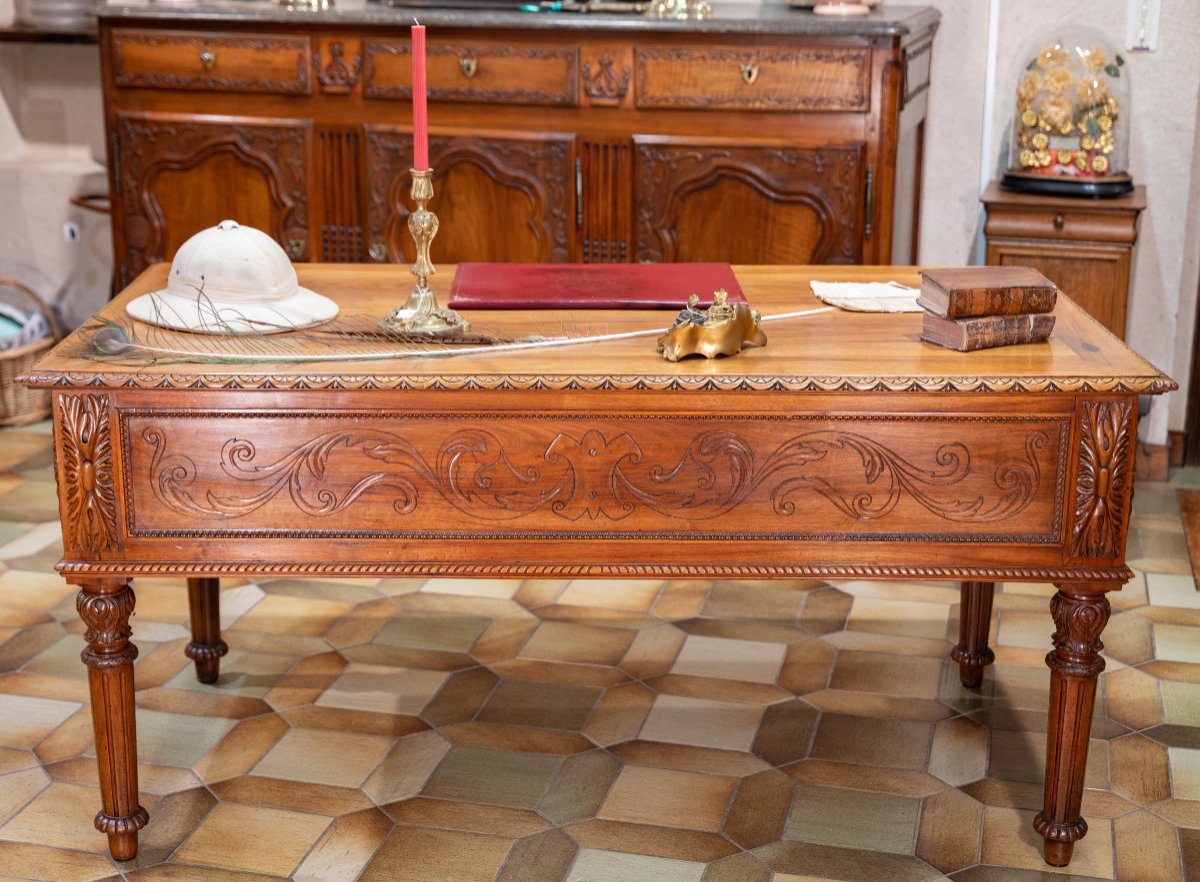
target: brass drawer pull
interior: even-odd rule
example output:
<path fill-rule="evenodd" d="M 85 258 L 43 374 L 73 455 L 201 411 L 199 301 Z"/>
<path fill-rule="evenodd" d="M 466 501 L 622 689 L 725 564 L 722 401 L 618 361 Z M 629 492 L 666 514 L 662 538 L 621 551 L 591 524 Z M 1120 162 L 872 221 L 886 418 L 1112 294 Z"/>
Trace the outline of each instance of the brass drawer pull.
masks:
<path fill-rule="evenodd" d="M 1053 219 L 1053 225 L 1055 230 L 1060 231 L 1065 227 L 1065 218 L 1063 214 L 1057 213 Z"/>
<path fill-rule="evenodd" d="M 478 64 L 477 58 L 470 56 L 459 59 L 460 70 L 467 79 L 473 78 L 477 72 Z"/>
<path fill-rule="evenodd" d="M 213 50 L 203 50 L 199 52 L 199 60 L 206 71 L 212 71 L 217 60 L 217 53 Z"/>
<path fill-rule="evenodd" d="M 745 63 L 740 65 L 740 69 L 742 78 L 747 85 L 753 85 L 756 81 L 759 74 L 759 63 Z"/>

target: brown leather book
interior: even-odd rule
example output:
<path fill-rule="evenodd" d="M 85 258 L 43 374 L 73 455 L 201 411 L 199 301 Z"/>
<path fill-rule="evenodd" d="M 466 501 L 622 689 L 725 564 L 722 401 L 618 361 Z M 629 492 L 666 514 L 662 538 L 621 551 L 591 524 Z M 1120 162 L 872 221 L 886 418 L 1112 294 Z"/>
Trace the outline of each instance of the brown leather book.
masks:
<path fill-rule="evenodd" d="M 1006 266 L 1002 267 L 956 267 L 934 268 L 922 271 L 922 284 L 918 302 L 927 311 L 946 318 L 960 318 L 993 315 L 1008 315 L 1052 312 L 1056 301 L 1057 289 L 1053 283 L 1034 269 L 1026 267 Z"/>
<path fill-rule="evenodd" d="M 1039 342 L 1048 338 L 1054 326 L 1055 318 L 1052 314 L 1027 314 L 1004 316 L 988 316 L 960 319 L 948 319 L 926 312 L 923 316 L 921 339 L 960 351 L 968 351 L 999 346 Z"/>

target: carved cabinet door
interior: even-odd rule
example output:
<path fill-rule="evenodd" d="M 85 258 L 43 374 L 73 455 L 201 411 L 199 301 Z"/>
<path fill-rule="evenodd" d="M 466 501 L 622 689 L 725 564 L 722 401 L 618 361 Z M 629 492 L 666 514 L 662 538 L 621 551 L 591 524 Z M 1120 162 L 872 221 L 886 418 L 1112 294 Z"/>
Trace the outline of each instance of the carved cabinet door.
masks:
<path fill-rule="evenodd" d="M 864 180 L 866 144 L 859 142 L 817 147 L 757 144 L 742 141 L 714 142 L 698 138 L 635 136 L 633 166 L 635 259 L 648 262 L 727 261 L 737 264 L 851 264 L 861 262 L 865 222 Z"/>
<path fill-rule="evenodd" d="M 311 169 L 311 123 L 307 120 L 247 117 L 243 118 L 118 113 L 115 120 L 117 200 L 118 264 L 125 283 L 151 263 L 172 259 L 178 247 L 196 232 L 230 218 L 265 231 L 276 238 L 294 261 L 308 258 L 308 198 Z"/>
<path fill-rule="evenodd" d="M 434 264 L 470 261 L 528 262 L 563 262 L 575 255 L 575 172 L 576 136 L 568 133 L 513 133 L 462 136 L 430 136 L 429 151 L 434 173 L 434 195 L 428 206 L 438 216 L 439 228 L 432 249 Z M 365 132 L 370 254 L 375 261 L 412 262 L 415 257 L 413 240 L 407 229 L 407 219 L 413 204 L 410 198 L 411 135 L 400 127 L 368 125 Z"/>

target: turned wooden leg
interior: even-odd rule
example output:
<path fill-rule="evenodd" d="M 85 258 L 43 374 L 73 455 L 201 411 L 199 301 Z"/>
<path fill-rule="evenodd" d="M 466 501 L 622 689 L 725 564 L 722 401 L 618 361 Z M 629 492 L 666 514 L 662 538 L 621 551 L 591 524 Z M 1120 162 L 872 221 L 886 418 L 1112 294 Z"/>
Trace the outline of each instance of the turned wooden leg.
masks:
<path fill-rule="evenodd" d="M 138 832 L 148 821 L 147 812 L 138 802 L 137 754 L 134 700 L 134 661 L 139 651 L 130 641 L 131 631 L 128 623 L 135 604 L 134 594 L 125 579 L 79 579 L 80 591 L 77 597 L 77 610 L 86 627 L 85 639 L 88 643 L 81 656 L 88 669 L 92 716 L 103 808 L 95 818 L 95 827 L 106 834 L 113 859 L 124 861 L 136 857 Z"/>
<path fill-rule="evenodd" d="M 185 648 L 186 656 L 194 660 L 198 680 L 203 683 L 215 683 L 219 674 L 219 659 L 228 652 L 227 644 L 220 638 L 219 605 L 219 578 L 188 578 L 188 589 L 192 640 Z"/>
<path fill-rule="evenodd" d="M 965 688 L 978 688 L 982 682 L 984 666 L 994 662 L 994 653 L 988 646 L 989 628 L 993 602 L 994 582 L 964 581 L 961 585 L 960 624 L 960 642 L 951 650 L 951 658 L 959 664 L 961 683 Z"/>
<path fill-rule="evenodd" d="M 1060 585 L 1050 604 L 1056 628 L 1053 638 L 1055 649 L 1046 657 L 1051 676 L 1044 809 L 1035 817 L 1034 828 L 1045 840 L 1044 851 L 1046 862 L 1053 866 L 1066 866 L 1070 860 L 1074 843 L 1086 834 L 1087 826 L 1080 813 L 1097 677 L 1106 664 L 1098 654 L 1103 647 L 1099 637 L 1109 618 L 1110 605 L 1101 588 L 1091 588 L 1097 593 L 1083 593 L 1090 585 Z"/>

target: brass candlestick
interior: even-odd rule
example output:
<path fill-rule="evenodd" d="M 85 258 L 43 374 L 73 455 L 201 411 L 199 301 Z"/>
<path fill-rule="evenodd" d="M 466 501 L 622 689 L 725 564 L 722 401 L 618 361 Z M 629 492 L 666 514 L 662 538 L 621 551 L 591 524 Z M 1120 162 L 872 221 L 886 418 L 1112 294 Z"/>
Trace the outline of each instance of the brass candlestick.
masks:
<path fill-rule="evenodd" d="M 469 323 L 453 310 L 440 307 L 433 292 L 428 285 L 428 278 L 436 273 L 429 256 L 431 243 L 438 230 L 438 220 L 435 214 L 426 208 L 427 201 L 433 196 L 432 169 L 411 169 L 412 181 L 410 194 L 417 207 L 409 215 L 408 226 L 416 244 L 416 258 L 410 272 L 417 278 L 417 283 L 405 305 L 393 311 L 381 320 L 380 325 L 385 331 L 442 339 L 460 337 L 470 329 Z"/>

